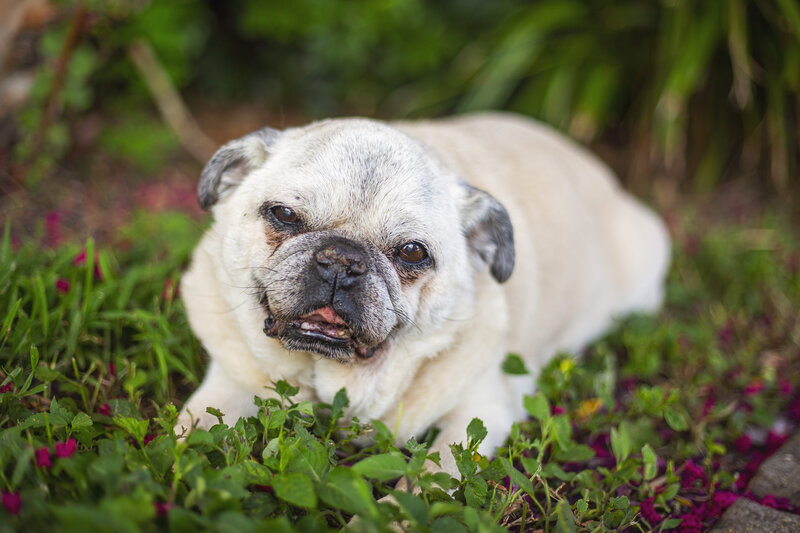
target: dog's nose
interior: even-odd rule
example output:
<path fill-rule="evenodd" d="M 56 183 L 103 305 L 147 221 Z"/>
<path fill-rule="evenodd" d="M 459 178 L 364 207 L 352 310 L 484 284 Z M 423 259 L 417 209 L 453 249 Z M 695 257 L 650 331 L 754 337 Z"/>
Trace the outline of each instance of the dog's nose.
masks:
<path fill-rule="evenodd" d="M 316 252 L 315 257 L 318 271 L 323 280 L 331 283 L 335 283 L 340 287 L 348 287 L 358 280 L 358 278 L 367 272 L 367 265 L 363 253 L 358 247 L 343 241 L 337 241 L 327 245 Z"/>

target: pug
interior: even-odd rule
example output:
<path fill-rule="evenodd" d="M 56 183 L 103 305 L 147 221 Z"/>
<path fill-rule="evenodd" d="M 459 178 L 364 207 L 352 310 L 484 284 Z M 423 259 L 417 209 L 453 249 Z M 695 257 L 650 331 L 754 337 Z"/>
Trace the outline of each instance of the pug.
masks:
<path fill-rule="evenodd" d="M 440 452 L 442 470 L 458 473 L 447 445 L 464 440 L 469 420 L 480 417 L 489 432 L 479 451 L 487 455 L 506 438 L 513 421 L 525 418 L 522 396 L 533 393 L 535 373 L 558 351 L 576 352 L 607 330 L 615 318 L 630 312 L 653 312 L 661 305 L 671 241 L 659 216 L 621 189 L 609 169 L 592 154 L 547 126 L 510 114 L 486 113 L 440 120 L 390 123 L 358 118 L 328 120 L 282 131 L 264 128 L 223 145 L 203 169 L 198 189 L 200 205 L 213 213 L 213 223 L 196 249 L 180 288 L 191 326 L 211 358 L 206 378 L 183 407 L 176 429 L 180 432 L 217 423 L 206 407 L 221 409 L 226 424 L 255 413 L 254 396 L 270 397 L 272 383 L 282 379 L 300 387 L 300 399 L 328 402 L 344 387 L 350 400 L 348 414 L 364 420 L 377 419 L 396 429 L 399 445 L 435 426 L 441 429 L 431 448 Z M 506 375 L 500 367 L 509 352 L 520 354 L 530 373 L 524 376 Z"/>

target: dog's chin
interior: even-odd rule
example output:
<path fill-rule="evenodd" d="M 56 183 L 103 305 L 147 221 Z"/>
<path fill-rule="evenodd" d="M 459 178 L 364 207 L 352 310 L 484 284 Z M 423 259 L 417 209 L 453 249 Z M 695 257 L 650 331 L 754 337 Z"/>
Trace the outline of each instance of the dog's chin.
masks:
<path fill-rule="evenodd" d="M 311 352 L 319 354 L 330 359 L 342 362 L 350 362 L 354 360 L 364 360 L 372 358 L 377 350 L 383 343 L 371 346 L 359 341 L 356 336 L 343 319 L 330 308 L 323 308 L 291 320 L 278 320 L 268 308 L 263 331 L 267 337 L 276 338 L 287 350 Z"/>
<path fill-rule="evenodd" d="M 348 340 L 341 340 L 333 339 L 323 334 L 290 327 L 285 329 L 277 338 L 282 343 L 285 348 L 291 350 L 311 352 L 319 354 L 327 358 L 343 362 L 351 361 L 356 354 L 356 349 L 352 341 Z"/>

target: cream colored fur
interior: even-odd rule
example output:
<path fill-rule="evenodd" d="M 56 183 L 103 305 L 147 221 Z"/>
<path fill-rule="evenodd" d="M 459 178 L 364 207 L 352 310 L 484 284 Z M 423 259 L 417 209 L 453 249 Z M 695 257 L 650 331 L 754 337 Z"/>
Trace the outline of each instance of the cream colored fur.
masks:
<path fill-rule="evenodd" d="M 660 305 L 671 245 L 664 225 L 656 215 L 621 189 L 607 167 L 584 149 L 549 128 L 524 118 L 501 114 L 482 114 L 438 121 L 385 124 L 361 120 L 334 120 L 286 131 L 271 149 L 252 156 L 253 169 L 213 207 L 214 223 L 198 247 L 180 288 L 192 326 L 212 359 L 205 381 L 186 403 L 177 427 L 210 426 L 217 420 L 204 412 L 209 405 L 221 410 L 227 423 L 254 413 L 253 396 L 271 394 L 265 387 L 282 378 L 300 386 L 302 398 L 330 402 L 340 387 L 346 387 L 351 406 L 349 414 L 365 420 L 375 418 L 398 430 L 398 444 L 436 424 L 442 430 L 432 448 L 441 452 L 443 469 L 457 473 L 447 445 L 465 439 L 465 426 L 474 417 L 481 418 L 490 432 L 481 449 L 487 454 L 503 442 L 513 421 L 523 418 L 522 395 L 534 393 L 533 375 L 522 378 L 504 375 L 499 367 L 508 352 L 518 353 L 535 374 L 557 350 L 577 351 L 605 331 L 616 317 L 634 311 L 652 312 Z M 375 228 L 387 233 L 406 231 L 408 220 L 419 221 L 419 232 L 431 240 L 437 262 L 435 272 L 397 293 L 390 287 L 392 305 L 410 315 L 416 325 L 404 327 L 385 352 L 370 360 L 348 364 L 312 353 L 288 351 L 261 331 L 265 314 L 251 294 L 250 270 L 261 265 L 270 265 L 272 251 L 264 241 L 263 221 L 253 214 L 263 200 L 284 200 L 298 187 L 304 203 L 335 231 L 354 239 L 378 240 Z M 463 198 L 461 179 L 493 195 L 506 208 L 513 224 L 516 261 L 512 277 L 500 285 L 468 248 L 457 211 Z M 388 150 L 400 163 L 389 166 L 384 184 L 356 206 L 350 178 L 360 172 L 358 158 L 340 157 L 342 149 L 361 151 L 367 154 Z M 309 146 L 316 150 L 309 167 L 297 168 Z M 402 211 L 407 222 L 401 227 L 392 221 L 394 211 Z"/>

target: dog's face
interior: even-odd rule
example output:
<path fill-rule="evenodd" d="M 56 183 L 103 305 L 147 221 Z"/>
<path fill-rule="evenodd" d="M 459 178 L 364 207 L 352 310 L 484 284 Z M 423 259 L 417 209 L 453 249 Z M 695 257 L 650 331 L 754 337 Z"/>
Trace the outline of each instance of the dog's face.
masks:
<path fill-rule="evenodd" d="M 448 170 L 418 142 L 385 124 L 365 120 L 351 119 L 321 122 L 299 129 L 258 131 L 223 146 L 206 166 L 199 187 L 200 204 L 207 209 L 214 206 L 215 226 L 223 241 L 222 262 L 232 285 L 248 288 L 255 313 L 263 316 L 264 334 L 291 350 L 314 352 L 342 362 L 365 361 L 389 349 L 392 342 L 403 335 L 422 335 L 443 321 L 469 318 L 458 308 L 470 299 L 477 270 L 488 269 L 499 282 L 510 277 L 514 260 L 512 228 L 505 209 L 490 195 L 470 187 Z"/>

